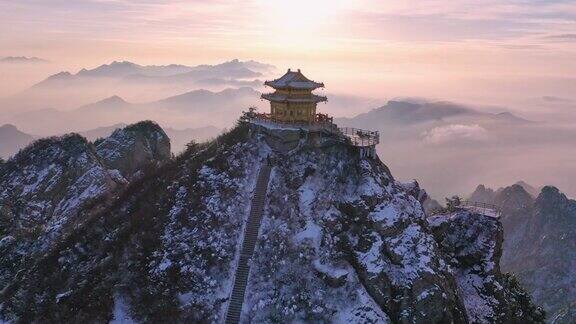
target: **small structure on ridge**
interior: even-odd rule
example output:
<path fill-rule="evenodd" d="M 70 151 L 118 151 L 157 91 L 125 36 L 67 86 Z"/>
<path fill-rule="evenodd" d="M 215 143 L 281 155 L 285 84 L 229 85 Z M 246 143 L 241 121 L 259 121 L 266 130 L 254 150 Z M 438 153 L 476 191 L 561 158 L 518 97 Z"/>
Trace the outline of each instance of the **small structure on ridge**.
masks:
<path fill-rule="evenodd" d="M 273 88 L 275 92 L 262 94 L 261 98 L 270 101 L 270 113 L 257 113 L 255 108 L 250 108 L 249 112 L 245 112 L 241 119 L 252 124 L 256 127 L 262 127 L 269 130 L 282 131 L 298 130 L 307 132 L 309 138 L 316 140 L 326 137 L 342 142 L 357 148 L 361 157 L 368 157 L 372 158 L 376 156 L 375 147 L 379 142 L 379 132 L 347 127 L 339 127 L 333 122 L 333 118 L 326 114 L 317 113 L 317 103 L 328 101 L 326 97 L 314 94 L 314 90 L 325 87 L 323 83 L 311 80 L 304 76 L 300 70 L 294 71 L 289 70 L 281 77 L 271 81 L 265 81 L 265 85 Z"/>

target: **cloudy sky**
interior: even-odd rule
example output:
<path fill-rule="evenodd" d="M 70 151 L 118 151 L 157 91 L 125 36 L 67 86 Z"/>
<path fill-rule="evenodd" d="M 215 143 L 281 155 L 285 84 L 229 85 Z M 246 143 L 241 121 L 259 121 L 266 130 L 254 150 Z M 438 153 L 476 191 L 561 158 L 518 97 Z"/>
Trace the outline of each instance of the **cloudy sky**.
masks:
<path fill-rule="evenodd" d="M 520 97 L 522 93 L 564 97 L 574 93 L 576 62 L 576 2 L 551 0 L 421 0 L 393 1 L 371 0 L 242 0 L 197 0 L 0 0 L 0 56 L 16 55 L 39 56 L 71 70 L 94 66 L 114 60 L 129 60 L 141 63 L 214 63 L 234 58 L 259 60 L 272 63 L 280 67 L 302 67 L 339 91 L 364 93 L 374 96 L 425 96 L 472 101 L 481 98 L 489 104 Z M 486 97 L 499 98 L 490 103 Z"/>

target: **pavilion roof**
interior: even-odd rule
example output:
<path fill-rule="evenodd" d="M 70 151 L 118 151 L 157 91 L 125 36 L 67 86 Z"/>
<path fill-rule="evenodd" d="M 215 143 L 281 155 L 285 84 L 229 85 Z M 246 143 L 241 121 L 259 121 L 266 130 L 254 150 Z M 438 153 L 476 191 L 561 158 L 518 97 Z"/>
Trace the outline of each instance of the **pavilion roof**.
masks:
<path fill-rule="evenodd" d="M 265 81 L 265 85 L 269 86 L 276 89 L 290 89 L 313 90 L 321 87 L 325 87 L 323 83 L 319 83 L 309 79 L 302 74 L 300 70 L 292 71 L 289 68 L 288 72 L 281 77 L 272 81 Z"/>
<path fill-rule="evenodd" d="M 328 99 L 324 96 L 313 95 L 309 96 L 293 96 L 275 93 L 270 93 L 268 94 L 261 94 L 261 98 L 271 101 L 280 102 L 287 102 L 302 103 L 311 102 L 316 103 L 326 101 Z"/>

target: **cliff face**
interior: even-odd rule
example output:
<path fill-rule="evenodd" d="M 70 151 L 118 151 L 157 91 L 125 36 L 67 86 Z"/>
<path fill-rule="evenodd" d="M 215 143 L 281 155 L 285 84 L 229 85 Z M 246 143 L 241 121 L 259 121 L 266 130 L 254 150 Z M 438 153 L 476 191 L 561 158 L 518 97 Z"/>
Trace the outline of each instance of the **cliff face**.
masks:
<path fill-rule="evenodd" d="M 576 303 L 576 277 L 573 272 L 573 266 L 576 259 L 576 202 L 568 198 L 555 187 L 544 187 L 535 198 L 526 190 L 526 186 L 516 185 L 497 190 L 490 202 L 502 206 L 502 220 L 504 231 L 504 241 L 502 261 L 502 268 L 506 271 L 513 272 L 532 295 L 536 303 L 543 306 L 547 313 L 548 321 L 556 323 L 573 323 L 576 318 L 576 314 L 573 310 Z"/>
<path fill-rule="evenodd" d="M 333 146 L 325 149 L 298 148 L 283 159 L 273 171 L 269 192 L 270 199 L 257 255 L 248 300 L 248 318 L 255 321 L 270 321 L 274 319 L 327 321 L 334 320 L 357 322 L 368 318 L 377 321 L 465 321 L 465 312 L 456 290 L 456 285 L 427 226 L 421 204 L 395 181 L 385 166 L 378 161 L 361 160 L 344 146 Z"/>
<path fill-rule="evenodd" d="M 442 250 L 448 258 L 450 266 L 454 273 L 458 286 L 461 291 L 469 320 L 474 323 L 503 323 L 513 321 L 523 323 L 541 322 L 544 317 L 543 312 L 531 302 L 530 297 L 518 284 L 513 277 L 500 271 L 500 258 L 502 253 L 503 231 L 501 223 L 497 218 L 471 213 L 467 211 L 459 211 L 448 215 L 437 215 L 430 218 L 430 226 Z"/>
<path fill-rule="evenodd" d="M 132 181 L 123 192 L 96 207 L 84 207 L 85 220 L 41 257 L 11 280 L 0 296 L 1 314 L 7 320 L 83 321 L 106 321 L 122 318 L 145 322 L 220 322 L 224 314 L 238 257 L 243 227 L 248 214 L 258 171 L 269 155 L 274 165 L 268 189 L 262 225 L 249 277 L 242 320 L 255 322 L 295 321 L 347 323 L 352 322 L 453 323 L 508 321 L 539 322 L 539 314 L 519 288 L 500 273 L 501 224 L 496 220 L 487 221 L 477 215 L 459 214 L 437 216 L 431 223 L 426 219 L 420 201 L 426 198 L 416 184 L 402 184 L 394 180 L 389 170 L 379 160 L 362 160 L 354 150 L 342 144 L 325 145 L 316 140 L 314 146 L 303 139 L 289 152 L 272 151 L 263 135 L 249 132 L 246 126 L 240 126 L 213 142 L 191 147 L 182 155 L 157 168 L 148 169 Z"/>
<path fill-rule="evenodd" d="M 518 237 L 518 244 L 508 252 L 503 264 L 507 270 L 516 273 L 521 281 L 532 294 L 535 300 L 543 305 L 549 314 L 549 319 L 556 323 L 572 323 L 576 318 L 576 314 L 573 310 L 576 303 L 576 278 L 573 267 L 576 260 L 576 202 L 569 199 L 556 188 L 552 187 L 544 187 L 538 197 L 528 207 L 523 209 L 525 213 L 521 226 L 510 224 L 510 231 Z"/>

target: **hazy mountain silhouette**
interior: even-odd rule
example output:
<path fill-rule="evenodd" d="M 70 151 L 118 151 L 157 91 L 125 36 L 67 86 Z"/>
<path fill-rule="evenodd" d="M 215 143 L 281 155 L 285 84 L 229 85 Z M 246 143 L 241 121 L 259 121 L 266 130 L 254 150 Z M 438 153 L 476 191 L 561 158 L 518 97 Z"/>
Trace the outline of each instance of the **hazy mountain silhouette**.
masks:
<path fill-rule="evenodd" d="M 482 112 L 466 106 L 444 101 L 440 102 L 422 102 L 400 101 L 391 100 L 385 105 L 354 117 L 340 120 L 343 123 L 350 124 L 358 127 L 377 128 L 382 124 L 386 124 L 394 126 L 402 126 L 411 125 L 428 122 L 447 122 L 462 121 L 482 123 L 502 122 L 509 123 L 528 123 L 529 121 L 514 115 L 509 112 L 504 112 L 495 114 Z"/>
<path fill-rule="evenodd" d="M 83 107 L 77 108 L 75 112 L 89 113 L 103 113 L 107 112 L 114 113 L 120 112 L 122 110 L 131 108 L 135 105 L 126 101 L 122 98 L 116 95 L 104 99 L 97 102 L 82 106 Z"/>
<path fill-rule="evenodd" d="M 64 111 L 53 109 L 41 109 L 17 114 L 12 118 L 12 122 L 27 130 L 31 130 L 34 134 L 53 135 L 68 132 L 79 132 L 107 125 L 135 122 L 144 119 L 153 119 L 164 125 L 178 129 L 197 128 L 213 125 L 218 128 L 231 127 L 239 117 L 242 110 L 253 105 L 264 105 L 259 99 L 260 93 L 248 87 L 235 89 L 227 89 L 217 92 L 205 90 L 195 90 L 160 100 L 143 103 L 131 103 L 118 96 L 113 96 L 90 104 L 84 105 L 72 110 Z"/>
<path fill-rule="evenodd" d="M 143 82 L 144 83 L 172 83 L 196 81 L 208 79 L 214 79 L 223 78 L 223 82 L 227 79 L 238 79 L 253 78 L 261 76 L 263 72 L 267 72 L 273 70 L 273 66 L 253 61 L 242 62 L 238 60 L 233 60 L 225 63 L 213 65 L 188 66 L 175 64 L 167 65 L 153 65 L 145 66 L 126 61 L 115 61 L 109 64 L 102 65 L 93 69 L 82 69 L 78 73 L 74 74 L 67 72 L 61 72 L 53 75 L 33 86 L 33 88 L 47 88 L 55 86 L 61 86 L 64 81 L 76 82 L 81 78 L 94 79 L 108 78 L 120 80 L 127 83 Z"/>
<path fill-rule="evenodd" d="M 249 87 L 242 87 L 244 88 L 233 89 L 229 88 L 219 92 L 214 92 L 202 89 L 192 91 L 179 95 L 171 97 L 149 104 L 152 105 L 172 109 L 176 109 L 184 111 L 188 111 L 197 110 L 203 106 L 210 106 L 212 111 L 219 110 L 224 110 L 232 106 L 237 108 L 237 117 L 238 117 L 243 106 L 239 105 L 239 101 L 246 99 L 253 100 L 245 103 L 250 106 L 250 102 L 254 102 L 259 98 L 260 93 Z"/>
<path fill-rule="evenodd" d="M 263 83 L 261 79 L 268 78 L 275 69 L 274 66 L 254 61 L 240 61 L 236 59 L 231 61 L 213 65 L 206 65 L 190 66 L 174 64 L 166 65 L 141 65 L 126 61 L 116 61 L 90 69 L 82 69 L 76 73 L 65 71 L 54 74 L 35 84 L 31 87 L 11 97 L 2 99 L 0 105 L 3 109 L 3 113 L 16 113 L 53 107 L 63 110 L 71 110 L 84 104 L 115 95 L 120 96 L 130 102 L 148 102 L 158 100 L 197 89 L 205 89 L 213 91 L 220 91 L 230 87 L 248 87 L 261 88 Z"/>
<path fill-rule="evenodd" d="M 14 154 L 34 140 L 33 136 L 20 131 L 14 125 L 8 124 L 0 126 L 0 157 L 5 159 Z"/>
<path fill-rule="evenodd" d="M 43 63 L 47 63 L 50 61 L 36 57 L 16 56 L 7 56 L 9 57 L 4 57 L 0 58 L 0 63 L 6 63 L 10 64 L 12 63 L 16 64 L 29 63 L 34 64 Z"/>

